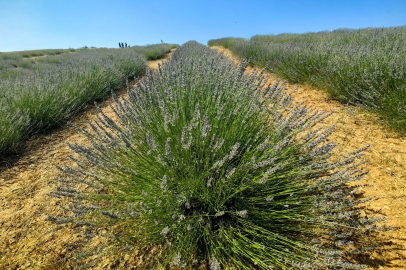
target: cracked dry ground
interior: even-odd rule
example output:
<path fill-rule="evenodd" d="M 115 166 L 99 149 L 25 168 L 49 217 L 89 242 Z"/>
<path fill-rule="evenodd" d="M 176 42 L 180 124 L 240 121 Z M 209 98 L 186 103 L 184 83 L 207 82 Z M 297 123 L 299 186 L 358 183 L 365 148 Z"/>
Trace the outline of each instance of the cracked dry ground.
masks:
<path fill-rule="evenodd" d="M 0 269 L 59 269 L 68 268 L 75 263 L 72 259 L 59 265 L 55 262 L 66 257 L 75 249 L 75 242 L 82 238 L 71 225 L 53 232 L 56 225 L 43 220 L 49 215 L 57 216 L 63 212 L 59 205 L 60 199 L 47 196 L 55 187 L 54 183 L 59 174 L 55 166 L 74 165 L 67 155 L 75 155 L 67 147 L 67 142 L 85 144 L 85 138 L 71 127 L 63 127 L 48 134 L 28 141 L 25 153 L 13 164 L 0 170 Z M 327 94 L 307 86 L 300 86 L 293 96 L 295 102 L 305 101 L 305 104 L 324 111 L 336 112 L 322 123 L 326 126 L 336 124 L 336 132 L 329 138 L 337 144 L 336 153 L 347 153 L 368 144 L 372 146 L 364 153 L 369 161 L 365 167 L 371 172 L 361 181 L 374 186 L 363 188 L 361 192 L 374 199 L 365 205 L 361 215 L 371 217 L 380 213 L 388 218 L 386 224 L 399 227 L 398 230 L 381 233 L 377 236 L 364 238 L 364 242 L 379 245 L 369 256 L 353 258 L 361 262 L 371 265 L 374 269 L 406 269 L 406 208 L 404 203 L 406 191 L 406 137 L 389 131 L 375 120 L 375 116 L 361 112 L 355 108 L 346 106 L 328 98 Z M 131 254 L 116 254 L 103 258 L 97 269 L 106 269 L 114 266 L 120 269 L 138 269 L 147 260 L 152 260 L 157 250 L 136 250 Z M 97 110 L 91 107 L 71 121 L 84 128 L 87 122 L 96 118 Z M 89 248 L 97 248 L 103 243 L 103 239 L 97 235 L 88 245 Z M 107 115 L 112 116 L 108 103 L 104 101 L 101 105 Z M 227 49 L 215 47 L 230 57 L 237 61 Z M 150 61 L 150 68 L 156 68 L 158 61 Z M 293 90 L 297 85 L 286 84 L 287 88 Z M 276 78 L 271 74 L 267 74 L 273 83 Z M 117 94 L 126 94 L 124 89 Z M 107 231 L 100 230 L 100 236 Z"/>

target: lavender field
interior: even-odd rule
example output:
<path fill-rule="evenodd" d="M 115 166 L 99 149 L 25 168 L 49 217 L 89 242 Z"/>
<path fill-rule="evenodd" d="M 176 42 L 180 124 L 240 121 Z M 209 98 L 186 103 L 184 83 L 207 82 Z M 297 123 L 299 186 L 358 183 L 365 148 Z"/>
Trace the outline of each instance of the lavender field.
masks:
<path fill-rule="evenodd" d="M 181 46 L 162 44 L 111 49 L 86 48 L 71 50 L 44 50 L 32 52 L 1 53 L 0 88 L 0 152 L 6 160 L 9 153 L 21 149 L 15 161 L 0 168 L 0 269 L 182 269 L 217 270 L 256 269 L 367 269 L 383 267 L 397 269 L 405 263 L 405 208 L 403 200 L 405 194 L 406 142 L 400 126 L 377 125 L 360 108 L 380 114 L 378 102 L 388 91 L 402 91 L 402 62 L 394 62 L 394 48 L 398 48 L 398 58 L 403 57 L 403 45 L 397 42 L 404 28 L 384 29 L 341 30 L 300 35 L 256 36 L 250 39 L 228 38 L 209 41 L 214 49 L 194 41 L 187 42 Z M 336 96 L 328 86 L 342 83 L 351 77 L 347 85 L 336 86 L 341 92 Z M 396 69 L 391 76 L 384 72 L 391 62 Z M 379 65 L 373 65 L 371 55 L 375 55 Z M 164 61 L 150 61 L 170 55 Z M 392 89 L 377 93 L 378 88 Z M 345 107 L 331 97 L 346 103 Z M 383 36 L 389 45 L 384 47 Z M 362 74 L 355 71 L 364 67 Z M 275 75 L 289 80 L 284 82 Z M 389 83 L 393 78 L 396 87 Z"/>
<path fill-rule="evenodd" d="M 247 40 L 240 38 L 227 38 L 213 39 L 208 42 L 208 46 L 222 46 L 229 49 L 237 56 L 242 59 L 249 59 L 251 64 L 267 70 L 293 83 L 307 84 L 328 92 L 331 97 L 345 104 L 356 104 L 369 111 L 377 113 L 390 128 L 406 133 L 406 26 L 386 28 L 340 29 L 332 31 L 313 32 L 302 34 L 256 35 Z"/>
<path fill-rule="evenodd" d="M 148 59 L 155 59 L 164 57 L 176 45 L 164 44 L 141 46 L 122 49 L 104 49 L 88 48 L 64 50 L 43 50 L 0 54 L 0 155 L 16 151 L 23 141 L 33 134 L 43 132 L 52 127 L 64 125 L 64 121 L 71 115 L 79 111 L 86 103 L 102 99 L 112 91 L 117 89 L 124 84 L 127 79 L 133 79 L 145 74 Z"/>

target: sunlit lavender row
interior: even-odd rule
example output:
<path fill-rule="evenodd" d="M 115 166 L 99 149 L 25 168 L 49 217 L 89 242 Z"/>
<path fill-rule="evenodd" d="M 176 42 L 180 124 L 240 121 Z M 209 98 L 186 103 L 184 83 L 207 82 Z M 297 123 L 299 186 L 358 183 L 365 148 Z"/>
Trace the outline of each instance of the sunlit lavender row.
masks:
<path fill-rule="evenodd" d="M 293 104 L 290 95 L 279 81 L 269 86 L 261 72 L 245 73 L 248 63 L 235 64 L 221 54 L 192 40 L 176 50 L 169 62 L 128 88 L 128 98 L 114 96 L 115 102 L 110 106 L 116 116 L 110 118 L 100 109 L 98 120 L 89 123 L 89 131 L 77 127 L 78 131 L 88 138 L 89 144 L 81 145 L 72 142 L 68 145 L 80 158 L 70 158 L 77 164 L 71 167 L 62 166 L 57 189 L 49 195 L 65 199 L 63 205 L 68 216 L 48 216 L 48 220 L 65 227 L 71 224 L 83 228 L 85 242 L 100 234 L 98 228 L 110 228 L 107 235 L 109 247 L 95 250 L 77 250 L 75 258 L 90 256 L 94 259 L 77 262 L 81 266 L 91 268 L 107 253 L 123 254 L 157 245 L 159 251 L 152 261 L 144 261 L 147 269 L 185 268 L 195 270 L 205 264 L 210 270 L 231 269 L 360 269 L 368 267 L 354 260 L 353 256 L 375 248 L 363 242 L 363 236 L 388 229 L 376 224 L 385 220 L 379 216 L 367 219 L 360 216 L 359 205 L 371 199 L 360 196 L 357 183 L 367 172 L 363 170 L 363 152 L 368 145 L 338 159 L 331 158 L 336 144 L 328 140 L 335 126 L 327 127 L 321 124 L 331 113 L 314 110 L 301 104 Z"/>
<path fill-rule="evenodd" d="M 302 34 L 261 35 L 254 36 L 249 40 L 238 38 L 229 38 L 215 39 L 208 42 L 209 46 L 219 45 L 228 48 L 240 58 L 249 59 L 251 63 L 260 67 L 266 67 L 268 71 L 272 72 L 289 81 L 309 84 L 325 90 L 334 98 L 344 103 L 355 103 L 379 114 L 389 126 L 402 132 L 406 132 L 406 26 L 387 28 L 366 28 L 357 30 L 345 29 Z"/>
<path fill-rule="evenodd" d="M 67 50 L 50 50 L 0 54 L 0 154 L 14 150 L 32 133 L 41 132 L 55 125 L 63 125 L 68 117 L 79 110 L 85 103 L 103 98 L 112 90 L 122 86 L 126 79 L 137 77 L 145 73 L 148 58 L 154 59 L 161 58 L 170 51 L 173 46 L 169 44 L 158 44 L 144 47 L 127 48 L 122 50 L 116 49 L 89 49 Z"/>

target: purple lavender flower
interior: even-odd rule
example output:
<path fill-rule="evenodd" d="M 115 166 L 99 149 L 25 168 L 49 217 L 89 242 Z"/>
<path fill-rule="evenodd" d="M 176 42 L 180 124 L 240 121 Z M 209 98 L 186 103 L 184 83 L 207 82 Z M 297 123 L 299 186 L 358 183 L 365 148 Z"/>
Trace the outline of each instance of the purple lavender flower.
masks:
<path fill-rule="evenodd" d="M 160 234 L 164 236 L 166 236 L 169 232 L 169 227 L 167 226 L 163 229 L 162 230 Z"/>

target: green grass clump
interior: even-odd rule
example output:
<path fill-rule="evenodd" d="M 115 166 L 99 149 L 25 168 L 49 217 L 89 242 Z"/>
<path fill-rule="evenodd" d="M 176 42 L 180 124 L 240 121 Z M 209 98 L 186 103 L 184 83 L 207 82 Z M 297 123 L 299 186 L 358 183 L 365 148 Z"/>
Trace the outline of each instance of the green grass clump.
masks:
<path fill-rule="evenodd" d="M 195 269 L 206 261 L 211 270 L 228 269 L 349 269 L 359 269 L 367 267 L 346 260 L 361 246 L 360 240 L 365 233 L 384 229 L 375 224 L 385 219 L 381 217 L 367 219 L 359 217 L 360 211 L 357 207 L 370 199 L 361 199 L 355 194 L 357 186 L 349 184 L 362 178 L 367 172 L 362 169 L 362 158 L 365 147 L 337 160 L 331 160 L 335 144 L 327 141 L 334 128 L 314 128 L 330 114 L 291 103 L 291 97 L 278 82 L 272 86 L 264 87 L 264 77 L 258 72 L 246 74 L 247 62 L 237 66 L 224 56 L 192 40 L 176 50 L 169 62 L 128 89 L 128 99 L 114 97 L 116 102 L 110 106 L 116 115 L 114 120 L 101 111 L 98 120 L 90 123 L 91 132 L 78 128 L 89 139 L 90 145 L 68 144 L 79 155 L 79 159 L 72 158 L 78 166 L 59 168 L 64 174 L 59 180 L 60 186 L 50 195 L 69 199 L 70 204 L 63 209 L 70 214 L 63 217 L 47 217 L 58 224 L 71 223 L 83 228 L 85 239 L 91 239 L 100 227 L 110 228 L 110 248 L 104 251 L 159 246 L 160 252 L 145 268 L 180 268 Z M 86 254 L 96 255 L 97 260 L 89 263 L 89 268 L 103 258 L 100 249 Z"/>
<path fill-rule="evenodd" d="M 263 67 L 283 78 L 296 83 L 306 83 L 327 91 L 334 98 L 344 103 L 357 104 L 368 110 L 375 112 L 392 128 L 401 132 L 406 132 L 406 41 L 406 26 L 386 28 L 343 29 L 302 34 L 258 35 L 252 37 L 249 41 L 240 39 L 227 38 L 208 41 L 209 46 L 218 45 L 228 48 L 236 55 L 242 59 L 250 59 L 250 63 L 259 67 Z"/>

